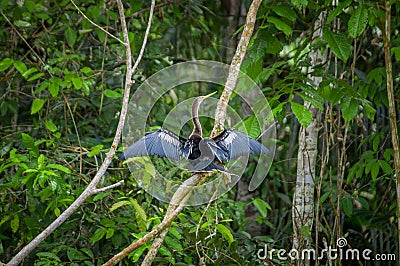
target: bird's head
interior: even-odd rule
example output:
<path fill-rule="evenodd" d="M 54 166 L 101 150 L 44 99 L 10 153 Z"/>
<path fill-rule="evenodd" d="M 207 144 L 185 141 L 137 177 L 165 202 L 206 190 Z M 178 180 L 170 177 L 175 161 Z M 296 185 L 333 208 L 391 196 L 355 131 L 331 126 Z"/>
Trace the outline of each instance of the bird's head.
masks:
<path fill-rule="evenodd" d="M 214 92 L 207 95 L 203 96 L 200 96 L 196 98 L 194 103 L 193 104 L 198 106 L 206 99 L 217 93 L 218 92 Z"/>

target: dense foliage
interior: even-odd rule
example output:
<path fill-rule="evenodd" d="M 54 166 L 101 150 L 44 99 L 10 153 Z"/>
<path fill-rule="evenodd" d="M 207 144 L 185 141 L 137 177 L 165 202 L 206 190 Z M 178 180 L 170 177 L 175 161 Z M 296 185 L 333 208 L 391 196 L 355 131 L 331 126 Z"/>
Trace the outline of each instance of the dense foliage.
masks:
<path fill-rule="evenodd" d="M 329 1 L 272 1 L 263 1 L 258 14 L 257 27 L 242 69 L 260 85 L 276 116 L 278 130 L 277 153 L 268 177 L 261 188 L 250 194 L 239 186 L 208 207 L 188 207 L 175 220 L 156 259 L 158 264 L 198 264 L 202 258 L 207 264 L 223 265 L 258 265 L 257 251 L 267 243 L 269 247 L 290 249 L 292 232 L 291 203 L 296 172 L 297 137 L 299 125 L 305 125 L 311 121 L 311 113 L 302 106 L 303 101 L 309 101 L 322 111 L 317 175 L 316 228 L 310 232 L 320 250 L 325 244 L 334 246 L 337 238 L 344 235 L 352 248 L 370 248 L 376 253 L 396 253 L 397 247 L 395 179 L 393 175 L 393 151 L 391 147 L 385 72 L 381 34 L 385 19 L 381 2 L 344 0 L 336 7 Z M 107 35 L 84 18 L 71 1 L 22 1 L 0 1 L 0 199 L 0 260 L 6 262 L 65 210 L 80 194 L 96 172 L 114 136 L 121 104 L 125 68 L 123 48 L 119 42 Z M 26 265 L 100 264 L 143 235 L 160 222 L 168 205 L 153 198 L 142 190 L 125 166 L 115 160 L 102 181 L 103 187 L 125 179 L 123 186 L 93 196 L 69 219 L 44 241 L 26 261 Z M 230 45 L 240 32 L 249 1 L 244 1 L 235 9 L 232 1 L 157 1 L 155 15 L 144 57 L 136 74 L 133 91 L 148 77 L 164 67 L 187 60 L 202 59 L 230 62 Z M 120 37 L 120 26 L 116 2 L 81 0 L 75 4 L 89 19 L 115 36 Z M 310 64 L 309 52 L 314 19 L 322 12 L 327 12 L 323 35 L 314 45 L 328 55 L 329 61 L 312 73 L 324 79 L 316 91 L 307 82 L 306 72 Z M 148 19 L 149 2 L 132 0 L 125 3 L 131 48 L 137 57 Z M 164 105 L 156 106 L 149 123 L 153 126 L 160 126 L 167 112 L 179 100 L 207 93 L 207 88 L 199 86 L 197 91 L 181 89 L 163 97 Z M 399 5 L 392 4 L 392 46 L 394 69 L 399 69 L 400 51 L 399 20 Z M 148 243 L 131 254 L 127 260 L 132 263 L 141 261 L 152 243 Z M 254 163 L 249 165 L 243 178 L 245 183 L 254 167 Z M 240 102 L 231 101 L 233 109 L 241 109 Z M 274 262 L 280 264 L 289 263 L 274 256 Z M 399 80 L 398 71 L 394 71 L 395 81 Z M 394 95 L 400 95 L 398 85 Z"/>

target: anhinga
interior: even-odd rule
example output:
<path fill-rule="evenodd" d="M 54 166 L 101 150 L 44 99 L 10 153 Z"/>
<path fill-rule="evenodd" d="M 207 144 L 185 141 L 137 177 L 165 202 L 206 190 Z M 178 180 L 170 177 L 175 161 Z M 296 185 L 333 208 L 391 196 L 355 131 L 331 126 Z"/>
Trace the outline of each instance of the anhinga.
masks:
<path fill-rule="evenodd" d="M 177 161 L 182 158 L 188 159 L 191 163 L 192 167 L 189 171 L 209 171 L 218 170 L 223 172 L 227 172 L 225 169 L 214 163 L 215 157 L 219 162 L 228 161 L 237 158 L 243 155 L 264 153 L 270 155 L 272 154 L 266 147 L 254 139 L 245 134 L 237 130 L 227 129 L 217 136 L 213 138 L 207 138 L 203 139 L 202 128 L 199 121 L 198 112 L 201 103 L 207 98 L 214 94 L 215 92 L 208 95 L 195 98 L 192 107 L 192 120 L 195 127 L 187 140 L 164 128 L 146 133 L 145 136 L 126 149 L 119 157 L 120 160 L 124 160 L 130 157 L 140 156 L 155 155 L 168 158 Z"/>

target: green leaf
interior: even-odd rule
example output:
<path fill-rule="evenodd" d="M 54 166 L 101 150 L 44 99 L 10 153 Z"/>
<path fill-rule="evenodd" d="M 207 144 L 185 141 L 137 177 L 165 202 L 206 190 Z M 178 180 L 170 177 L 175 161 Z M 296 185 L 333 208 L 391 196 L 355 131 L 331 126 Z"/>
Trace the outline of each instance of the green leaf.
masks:
<path fill-rule="evenodd" d="M 355 38 L 361 35 L 364 31 L 368 22 L 368 12 L 366 8 L 365 9 L 363 5 L 359 5 L 361 6 L 358 6 L 348 22 L 348 29 L 349 35 L 353 38 Z"/>
<path fill-rule="evenodd" d="M 27 81 L 33 81 L 42 77 L 43 75 L 44 77 L 44 73 L 38 73 L 34 75 L 27 79 Z"/>
<path fill-rule="evenodd" d="M 328 16 L 327 21 L 329 23 L 340 14 L 348 7 L 353 0 L 347 0 L 343 2 L 340 2 L 336 8 L 334 10 L 330 12 Z"/>
<path fill-rule="evenodd" d="M 302 126 L 308 126 L 311 122 L 312 118 L 312 114 L 311 113 L 306 106 L 293 102 L 291 102 L 291 107 L 294 114 L 297 118 L 299 122 Z"/>
<path fill-rule="evenodd" d="M 218 232 L 222 234 L 223 237 L 227 240 L 230 245 L 234 240 L 233 236 L 231 232 L 227 227 L 222 224 L 217 224 L 217 228 Z"/>
<path fill-rule="evenodd" d="M 11 228 L 13 233 L 16 233 L 19 227 L 19 217 L 16 213 L 10 223 Z"/>
<path fill-rule="evenodd" d="M 353 206 L 352 199 L 348 197 L 344 197 L 346 198 L 343 198 L 341 202 L 341 206 L 346 216 L 350 217 L 352 215 L 353 211 Z"/>
<path fill-rule="evenodd" d="M 70 169 L 67 168 L 67 167 L 57 164 L 48 164 L 46 167 L 48 168 L 55 169 L 59 170 L 67 174 L 70 174 L 71 173 Z"/>
<path fill-rule="evenodd" d="M 99 145 L 97 145 L 91 148 L 91 150 L 88 154 L 88 157 L 91 157 L 96 155 L 100 153 L 101 149 L 105 146 L 101 144 Z"/>
<path fill-rule="evenodd" d="M 13 64 L 14 60 L 10 58 L 4 58 L 0 63 L 0 72 L 7 70 L 12 64 Z"/>
<path fill-rule="evenodd" d="M 385 174 L 390 175 L 393 173 L 393 169 L 392 168 L 387 162 L 383 160 L 379 160 L 379 163 L 381 168 L 384 172 Z"/>
<path fill-rule="evenodd" d="M 110 192 L 104 192 L 106 193 L 101 193 L 97 194 L 93 197 L 93 201 L 96 201 L 104 198 L 110 195 L 112 193 Z"/>
<path fill-rule="evenodd" d="M 268 208 L 270 210 L 272 209 L 270 205 L 266 202 L 260 198 L 255 198 L 253 201 L 253 203 L 254 205 L 262 216 L 262 217 L 266 218 L 267 216 L 267 212 Z"/>
<path fill-rule="evenodd" d="M 112 228 L 107 228 L 106 236 L 106 240 L 107 239 L 111 238 L 114 234 L 114 229 Z"/>
<path fill-rule="evenodd" d="M 391 55 L 395 54 L 393 55 L 395 55 L 395 59 L 397 63 L 398 62 L 400 61 L 400 46 L 396 46 L 398 47 L 392 47 L 391 50 Z M 1 64 L 0 66 L 0 72 L 1 70 Z"/>
<path fill-rule="evenodd" d="M 283 31 L 286 36 L 289 36 L 291 34 L 292 30 L 293 29 L 282 20 L 278 18 L 274 17 L 270 16 L 272 17 L 268 17 L 268 21 L 274 24 L 277 29 Z"/>
<path fill-rule="evenodd" d="M 54 213 L 56 217 L 59 217 L 61 212 L 59 208 L 57 206 L 54 210 Z M 54 188 L 53 192 L 55 190 Z"/>
<path fill-rule="evenodd" d="M 36 146 L 34 140 L 30 135 L 23 133 L 21 133 L 22 140 L 24 144 L 24 145 L 28 150 L 32 151 L 35 156 L 39 156 L 39 150 L 37 146 L 37 144 Z"/>
<path fill-rule="evenodd" d="M 77 38 L 77 34 L 76 31 L 75 31 L 70 27 L 68 27 L 65 31 L 65 37 L 69 46 L 72 48 L 73 47 L 75 43 Z"/>
<path fill-rule="evenodd" d="M 379 173 L 380 165 L 378 163 L 374 163 L 372 167 L 371 173 L 371 177 L 373 181 L 376 181 L 377 177 Z"/>
<path fill-rule="evenodd" d="M 350 121 L 351 120 L 357 115 L 358 111 L 358 101 L 354 99 L 349 97 L 344 97 L 340 105 L 340 108 L 343 114 L 343 116 L 346 121 Z"/>
<path fill-rule="evenodd" d="M 149 248 L 148 247 L 147 245 L 142 245 L 131 253 L 129 255 L 129 259 L 131 259 L 134 263 L 138 261 L 142 255 L 145 250 Z"/>
<path fill-rule="evenodd" d="M 83 84 L 83 82 L 81 78 L 75 77 L 76 78 L 72 78 L 72 82 L 75 88 L 75 89 L 80 90 L 82 88 Z"/>
<path fill-rule="evenodd" d="M 31 114 L 34 114 L 41 110 L 45 102 L 45 100 L 44 99 L 36 98 L 33 102 L 31 108 Z"/>
<path fill-rule="evenodd" d="M 91 242 L 93 242 L 93 243 L 98 241 L 102 239 L 106 234 L 107 230 L 105 228 L 101 227 L 97 229 L 96 230 L 92 238 L 91 237 Z"/>
<path fill-rule="evenodd" d="M 30 27 L 31 25 L 29 22 L 21 20 L 16 20 L 15 22 L 14 20 L 14 25 L 18 27 Z"/>
<path fill-rule="evenodd" d="M 284 17 L 288 19 L 292 22 L 294 22 L 296 19 L 296 14 L 289 6 L 285 5 L 280 5 L 282 6 L 276 6 L 271 9 L 278 15 L 282 17 Z"/>
<path fill-rule="evenodd" d="M 123 96 L 122 94 L 116 91 L 111 90 L 107 89 L 104 91 L 104 95 L 109 98 L 119 98 Z"/>
<path fill-rule="evenodd" d="M 23 75 L 27 70 L 27 68 L 25 64 L 21 61 L 17 60 L 18 61 L 14 61 L 13 64 L 14 66 L 21 75 Z"/>
<path fill-rule="evenodd" d="M 110 209 L 110 213 L 111 212 L 121 207 L 126 205 L 130 205 L 132 203 L 128 200 L 124 200 L 122 201 L 121 201 L 114 203 Z"/>
<path fill-rule="evenodd" d="M 169 236 L 166 236 L 165 239 L 166 244 L 170 247 L 175 251 L 182 251 L 183 249 L 182 244 L 181 246 L 180 241 L 176 240 Z"/>
<path fill-rule="evenodd" d="M 347 61 L 350 55 L 352 47 L 349 41 L 344 34 L 340 33 L 335 33 L 331 31 L 326 27 L 323 27 L 323 37 L 334 54 L 340 59 L 345 62 Z"/>
<path fill-rule="evenodd" d="M 141 231 L 146 231 L 147 216 L 145 210 L 139 205 L 135 199 L 130 198 L 130 202 L 131 202 L 136 212 L 136 216 L 138 221 L 138 226 Z"/>
<path fill-rule="evenodd" d="M 50 120 L 49 120 L 45 122 L 45 125 L 48 130 L 52 132 L 58 131 L 57 130 L 57 126 Z"/>
<path fill-rule="evenodd" d="M 26 80 L 28 76 L 38 71 L 35 67 L 29 69 L 23 73 L 22 74 L 22 75 Z"/>

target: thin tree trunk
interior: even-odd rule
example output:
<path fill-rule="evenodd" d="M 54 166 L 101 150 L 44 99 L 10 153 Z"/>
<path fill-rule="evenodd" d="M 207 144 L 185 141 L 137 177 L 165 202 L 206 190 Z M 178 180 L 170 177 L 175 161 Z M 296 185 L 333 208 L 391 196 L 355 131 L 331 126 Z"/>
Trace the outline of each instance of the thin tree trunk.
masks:
<path fill-rule="evenodd" d="M 388 98 L 389 108 L 389 114 L 391 133 L 392 142 L 394 153 L 394 165 L 396 180 L 397 204 L 398 212 L 400 215 L 400 158 L 399 143 L 397 125 L 395 99 L 394 91 L 393 87 L 392 66 L 390 46 L 391 16 L 391 7 L 389 1 L 385 1 L 385 27 L 383 32 L 384 52 L 385 56 L 386 78 Z M 398 243 L 400 243 L 400 220 L 398 217 Z M 400 244 L 399 247 L 398 254 L 400 254 Z"/>
<path fill-rule="evenodd" d="M 303 126 L 300 127 L 299 136 L 298 162 L 297 169 L 297 177 L 292 209 L 293 229 L 294 233 L 293 238 L 293 244 L 292 248 L 296 250 L 301 254 L 302 250 L 311 247 L 311 234 L 314 216 L 314 187 L 315 169 L 317 154 L 317 147 L 318 133 L 320 121 L 320 110 L 313 106 L 308 102 L 303 102 L 312 114 L 312 121 L 307 127 Z M 315 66 L 320 64 L 326 59 L 318 50 L 310 52 L 312 66 L 309 70 L 309 74 L 313 71 Z M 313 42 L 323 34 L 321 29 L 326 12 L 322 12 L 316 21 L 314 27 Z M 314 82 L 311 85 L 317 88 L 322 80 L 322 78 L 310 75 L 309 78 Z M 310 265 L 310 261 L 306 258 L 294 261 L 294 265 Z"/>

